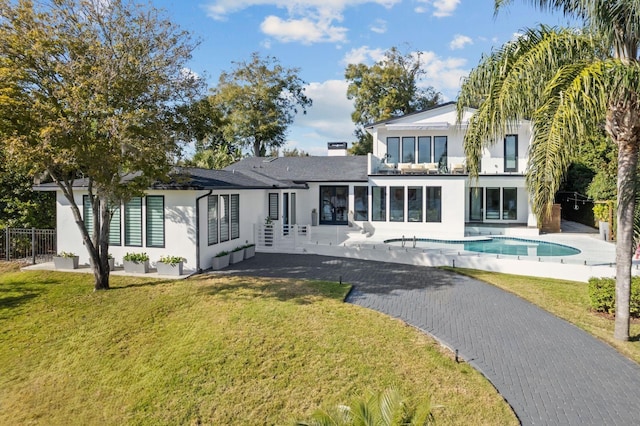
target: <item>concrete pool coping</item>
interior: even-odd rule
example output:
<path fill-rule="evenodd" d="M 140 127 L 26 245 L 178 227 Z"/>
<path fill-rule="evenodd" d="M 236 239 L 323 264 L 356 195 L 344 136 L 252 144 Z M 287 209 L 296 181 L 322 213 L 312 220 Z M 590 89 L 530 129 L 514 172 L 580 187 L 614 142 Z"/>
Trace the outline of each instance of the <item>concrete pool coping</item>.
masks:
<path fill-rule="evenodd" d="M 308 238 L 300 240 L 298 246 L 289 249 L 283 248 L 264 250 L 285 253 L 305 253 L 368 260 L 373 260 L 434 267 L 445 266 L 484 270 L 519 275 L 562 279 L 586 282 L 592 277 L 615 277 L 615 243 L 601 240 L 597 230 L 577 224 L 569 223 L 567 227 L 573 231 L 554 234 L 527 235 L 521 238 L 555 243 L 577 248 L 581 253 L 569 256 L 547 256 L 543 258 L 488 254 L 460 251 L 456 249 L 423 249 L 408 247 L 394 247 L 384 243 L 385 240 L 400 237 L 396 234 L 377 232 L 370 236 L 362 233 L 357 229 L 346 226 L 338 227 L 312 227 Z M 640 275 L 640 261 L 634 258 L 632 271 L 634 275 Z"/>

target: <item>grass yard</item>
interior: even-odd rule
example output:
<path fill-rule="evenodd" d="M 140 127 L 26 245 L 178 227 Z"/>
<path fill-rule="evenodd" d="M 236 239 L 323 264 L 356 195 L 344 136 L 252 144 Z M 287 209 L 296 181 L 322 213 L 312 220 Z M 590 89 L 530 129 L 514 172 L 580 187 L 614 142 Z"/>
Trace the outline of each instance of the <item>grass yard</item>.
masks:
<path fill-rule="evenodd" d="M 181 281 L 157 281 L 140 278 L 111 277 L 112 290 L 94 293 L 90 275 L 53 272 L 19 272 L 0 264 L 0 424 L 285 424 L 305 418 L 319 407 L 331 407 L 367 392 L 395 386 L 406 396 L 430 397 L 433 404 L 443 406 L 434 410 L 438 424 L 518 424 L 509 407 L 482 376 L 466 364 L 458 364 L 432 340 L 403 323 L 364 308 L 342 303 L 348 287 L 334 283 L 244 278 L 198 278 Z"/>
<path fill-rule="evenodd" d="M 632 321 L 630 332 L 631 338 L 630 342 L 621 342 L 613 339 L 614 319 L 591 311 L 589 305 L 588 284 L 580 282 L 552 279 L 520 276 L 459 268 L 445 268 L 489 283 L 515 294 L 548 311 L 572 323 L 613 346 L 630 359 L 640 363 L 640 321 Z"/>

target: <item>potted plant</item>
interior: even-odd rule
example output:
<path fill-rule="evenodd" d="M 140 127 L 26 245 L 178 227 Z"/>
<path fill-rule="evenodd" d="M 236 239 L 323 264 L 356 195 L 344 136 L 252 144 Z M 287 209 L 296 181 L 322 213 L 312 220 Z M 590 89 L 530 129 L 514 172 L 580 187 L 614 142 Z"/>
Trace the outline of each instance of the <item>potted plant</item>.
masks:
<path fill-rule="evenodd" d="M 246 244 L 244 247 L 244 259 L 247 259 L 251 258 L 255 256 L 255 244 L 251 243 L 252 244 Z"/>
<path fill-rule="evenodd" d="M 230 257 L 230 263 L 233 264 L 241 262 L 244 258 L 244 250 L 245 252 L 244 246 L 238 246 L 232 250 Z"/>
<path fill-rule="evenodd" d="M 77 269 L 79 262 L 79 258 L 76 254 L 69 252 L 65 252 L 63 251 L 53 257 L 55 269 Z"/>
<path fill-rule="evenodd" d="M 183 272 L 183 268 L 184 258 L 179 256 L 162 256 L 156 264 L 157 272 L 159 275 L 180 276 Z"/>
<path fill-rule="evenodd" d="M 214 256 L 212 263 L 212 267 L 215 271 L 216 270 L 222 269 L 228 266 L 229 266 L 230 254 L 230 253 L 226 251 L 222 251 L 220 252 Z"/>
<path fill-rule="evenodd" d="M 115 267 L 115 260 L 111 254 L 109 252 L 107 256 L 108 260 L 109 270 L 112 271 L 114 271 Z"/>
<path fill-rule="evenodd" d="M 127 252 L 123 258 L 124 270 L 128 273 L 148 273 L 149 269 L 149 256 L 145 253 L 129 253 Z"/>

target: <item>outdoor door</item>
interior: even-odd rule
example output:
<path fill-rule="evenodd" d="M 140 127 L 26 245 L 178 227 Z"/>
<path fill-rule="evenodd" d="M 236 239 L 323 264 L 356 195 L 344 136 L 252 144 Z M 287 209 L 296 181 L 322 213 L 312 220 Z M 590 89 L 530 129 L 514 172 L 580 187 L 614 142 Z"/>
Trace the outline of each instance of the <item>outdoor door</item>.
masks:
<path fill-rule="evenodd" d="M 335 225 L 346 225 L 348 222 L 348 186 L 320 186 L 320 224 Z"/>
<path fill-rule="evenodd" d="M 474 188 L 470 188 L 469 217 L 470 222 L 483 222 L 483 187 L 476 187 Z"/>

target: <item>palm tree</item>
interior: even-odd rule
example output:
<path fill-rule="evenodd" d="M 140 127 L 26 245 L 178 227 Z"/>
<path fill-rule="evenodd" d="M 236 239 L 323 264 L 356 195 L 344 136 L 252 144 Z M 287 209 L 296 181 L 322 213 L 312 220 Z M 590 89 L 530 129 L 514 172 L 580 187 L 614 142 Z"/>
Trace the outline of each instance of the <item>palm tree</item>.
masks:
<path fill-rule="evenodd" d="M 615 339 L 629 340 L 629 309 L 632 254 L 634 250 L 634 212 L 636 201 L 636 175 L 640 138 L 640 65 L 638 61 L 638 48 L 640 44 L 640 0 L 529 0 L 531 4 L 543 10 L 559 10 L 569 17 L 582 20 L 586 26 L 579 29 L 556 29 L 543 26 L 528 30 L 520 37 L 483 58 L 463 84 L 458 103 L 459 114 L 467 107 L 478 107 L 478 112 L 470 124 L 465 139 L 465 149 L 471 171 L 477 173 L 477 160 L 482 149 L 494 141 L 521 118 L 532 119 L 534 134 L 529 156 L 527 179 L 532 207 L 540 221 L 549 210 L 555 194 L 581 140 L 604 130 L 618 148 L 617 194 L 616 299 Z M 512 0 L 495 0 L 495 12 L 508 3 Z"/>
<path fill-rule="evenodd" d="M 416 406 L 409 404 L 396 389 L 391 388 L 379 393 L 372 393 L 368 397 L 357 399 L 349 406 L 341 405 L 330 411 L 316 411 L 309 421 L 296 423 L 300 426 L 402 426 L 406 425 L 417 426 L 423 426 L 434 424 L 435 420 L 432 411 L 432 407 L 429 400 L 424 400 Z"/>

